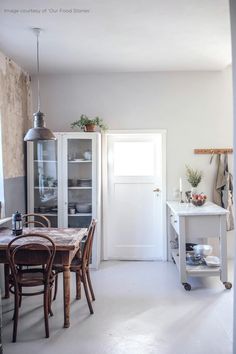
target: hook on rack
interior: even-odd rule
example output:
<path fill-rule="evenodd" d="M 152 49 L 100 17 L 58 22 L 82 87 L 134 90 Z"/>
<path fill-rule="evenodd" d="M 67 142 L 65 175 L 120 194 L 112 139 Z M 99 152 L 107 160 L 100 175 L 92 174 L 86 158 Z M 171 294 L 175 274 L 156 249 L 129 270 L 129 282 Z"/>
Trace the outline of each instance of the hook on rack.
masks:
<path fill-rule="evenodd" d="M 210 165 L 212 163 L 213 159 L 215 153 L 213 149 L 212 150 L 212 151 L 210 159 Z"/>

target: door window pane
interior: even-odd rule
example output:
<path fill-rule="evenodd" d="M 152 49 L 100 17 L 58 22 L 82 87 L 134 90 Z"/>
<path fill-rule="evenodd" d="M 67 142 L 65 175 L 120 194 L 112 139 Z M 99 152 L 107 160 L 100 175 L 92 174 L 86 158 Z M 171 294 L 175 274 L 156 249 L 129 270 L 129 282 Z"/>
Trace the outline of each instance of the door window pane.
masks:
<path fill-rule="evenodd" d="M 114 176 L 154 176 L 154 165 L 155 147 L 153 142 L 114 142 L 114 154 L 113 158 L 114 166 Z"/>

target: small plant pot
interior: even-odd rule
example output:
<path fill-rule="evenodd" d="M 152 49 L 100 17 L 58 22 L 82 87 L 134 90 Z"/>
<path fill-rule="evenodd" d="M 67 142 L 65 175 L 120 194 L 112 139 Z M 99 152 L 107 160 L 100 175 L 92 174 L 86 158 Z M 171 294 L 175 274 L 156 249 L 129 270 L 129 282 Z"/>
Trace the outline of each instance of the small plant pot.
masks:
<path fill-rule="evenodd" d="M 92 124 L 88 124 L 84 126 L 84 131 L 87 132 L 95 132 L 96 130 L 96 125 Z"/>

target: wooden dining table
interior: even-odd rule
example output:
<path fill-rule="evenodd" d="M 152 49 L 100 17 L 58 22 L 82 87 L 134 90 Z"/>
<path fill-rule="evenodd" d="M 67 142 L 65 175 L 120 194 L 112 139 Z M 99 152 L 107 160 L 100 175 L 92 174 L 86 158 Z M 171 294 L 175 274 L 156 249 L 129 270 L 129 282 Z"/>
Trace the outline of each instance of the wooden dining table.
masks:
<path fill-rule="evenodd" d="M 54 260 L 52 264 L 59 264 L 63 266 L 63 288 L 64 310 L 64 327 L 66 328 L 70 327 L 70 268 L 71 262 L 77 252 L 80 248 L 81 241 L 87 233 L 87 228 L 35 228 L 37 227 L 32 228 L 23 228 L 23 234 L 45 234 L 52 238 L 56 246 L 56 251 Z M 12 235 L 12 231 L 7 228 L 0 228 L 0 263 L 8 264 L 8 262 L 6 254 L 6 250 L 9 242 L 16 236 Z M 34 253 L 34 257 L 30 257 L 30 254 L 27 259 L 24 256 L 24 264 L 28 264 L 33 265 L 39 264 L 40 258 L 42 258 L 42 252 L 44 251 L 37 250 L 37 259 L 35 256 L 35 251 Z M 8 288 L 7 284 L 4 285 Z"/>

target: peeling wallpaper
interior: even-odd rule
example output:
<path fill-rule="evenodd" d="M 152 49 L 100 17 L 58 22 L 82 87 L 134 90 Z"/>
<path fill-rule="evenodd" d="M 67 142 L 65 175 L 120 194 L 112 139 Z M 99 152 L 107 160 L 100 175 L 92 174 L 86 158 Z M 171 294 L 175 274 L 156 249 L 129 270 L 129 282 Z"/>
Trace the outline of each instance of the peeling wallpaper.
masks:
<path fill-rule="evenodd" d="M 3 174 L 5 179 L 14 177 L 25 176 L 24 149 L 24 143 L 23 138 L 29 124 L 31 113 L 31 98 L 30 79 L 29 75 L 25 72 L 15 63 L 0 52 L 0 110 L 2 131 L 3 163 Z"/>

